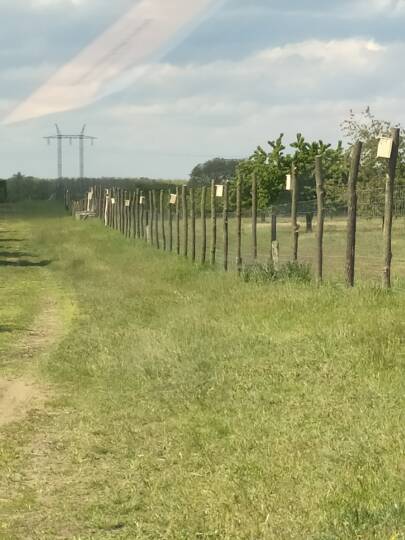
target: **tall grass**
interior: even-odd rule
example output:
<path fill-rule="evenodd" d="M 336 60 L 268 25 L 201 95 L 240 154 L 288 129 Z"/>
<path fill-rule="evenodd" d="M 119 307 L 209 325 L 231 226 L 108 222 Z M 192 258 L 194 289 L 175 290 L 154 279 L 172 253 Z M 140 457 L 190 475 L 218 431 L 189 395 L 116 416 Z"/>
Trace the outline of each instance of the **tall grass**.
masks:
<path fill-rule="evenodd" d="M 75 315 L 57 349 L 39 359 L 38 376 L 55 386 L 55 397 L 46 410 L 22 424 L 7 427 L 6 449 L 0 464 L 0 492 L 8 494 L 0 514 L 4 539 L 39 538 L 204 539 L 383 539 L 405 537 L 405 461 L 404 296 L 402 292 L 385 293 L 369 284 L 350 291 L 336 283 L 317 288 L 305 282 L 244 283 L 235 273 L 226 274 L 201 268 L 173 255 L 165 254 L 103 228 L 98 222 L 80 223 L 42 207 L 43 218 L 10 217 L 9 227 L 18 226 L 28 240 L 24 246 L 54 261 L 47 269 L 52 286 L 43 292 L 70 304 Z M 23 286 L 24 279 L 33 280 L 33 273 L 11 282 L 7 295 Z M 12 269 L 2 268 L 2 281 L 7 283 Z"/>

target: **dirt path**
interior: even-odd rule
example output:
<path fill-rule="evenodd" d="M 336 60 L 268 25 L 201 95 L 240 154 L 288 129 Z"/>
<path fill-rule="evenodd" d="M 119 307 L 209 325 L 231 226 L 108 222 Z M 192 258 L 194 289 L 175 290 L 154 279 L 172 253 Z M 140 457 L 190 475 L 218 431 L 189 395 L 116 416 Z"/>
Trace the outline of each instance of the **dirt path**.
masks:
<path fill-rule="evenodd" d="M 0 428 L 6 424 L 20 420 L 31 410 L 41 408 L 45 400 L 45 394 L 35 383 L 20 379 L 14 380 L 7 380 L 0 378 Z"/>
<path fill-rule="evenodd" d="M 50 390 L 38 384 L 32 378 L 28 377 L 13 379 L 0 377 L 0 428 L 7 424 L 21 420 L 32 410 L 42 408 L 50 394 Z M 58 312 L 57 302 L 51 298 L 45 298 L 43 306 L 32 327 L 19 343 L 16 352 L 17 361 L 29 361 L 49 352 L 51 348 L 55 345 L 63 334 L 63 324 Z"/>

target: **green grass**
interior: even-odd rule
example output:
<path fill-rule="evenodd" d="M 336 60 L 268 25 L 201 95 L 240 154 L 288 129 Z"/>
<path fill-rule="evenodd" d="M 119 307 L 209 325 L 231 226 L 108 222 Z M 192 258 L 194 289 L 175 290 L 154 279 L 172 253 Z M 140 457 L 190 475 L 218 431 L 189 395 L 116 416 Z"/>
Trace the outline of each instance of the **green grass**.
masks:
<path fill-rule="evenodd" d="M 24 250 L 52 263 L 45 267 L 0 267 L 1 317 L 13 331 L 0 333 L 1 369 L 4 374 L 29 375 L 53 389 L 46 410 L 32 411 L 25 420 L 3 427 L 0 437 L 0 539 L 25 539 L 308 539 L 405 539 L 405 357 L 404 280 L 397 274 L 397 289 L 388 294 L 369 283 L 348 291 L 337 282 L 318 287 L 303 283 L 244 284 L 236 275 L 203 269 L 173 255 L 164 254 L 105 229 L 97 222 L 77 222 L 63 215 L 56 205 L 15 207 L 0 223 L 0 228 L 16 231 L 13 237 L 26 239 L 1 248 Z M 34 324 L 45 298 L 52 297 L 64 331 L 55 344 L 22 361 L 18 351 L 18 340 L 29 339 L 25 330 Z M 360 242 L 369 245 L 376 232 L 367 233 L 360 228 Z"/>
<path fill-rule="evenodd" d="M 381 280 L 383 264 L 383 240 L 381 219 L 359 219 L 358 226 L 356 257 L 356 279 L 380 284 Z M 324 273 L 327 280 L 339 281 L 343 282 L 345 278 L 346 236 L 346 220 L 340 217 L 335 219 L 327 218 L 325 222 L 324 249 Z M 393 236 L 393 277 L 405 277 L 405 218 L 398 218 L 394 221 Z M 305 233 L 305 219 L 300 216 L 299 255 L 300 260 L 315 269 L 316 263 L 316 220 L 314 220 L 314 233 Z M 280 259 L 283 264 L 291 260 L 292 250 L 292 242 L 291 225 L 287 217 L 278 217 L 278 238 L 280 245 Z M 270 251 L 270 222 L 258 223 L 257 235 L 258 239 L 258 261 L 266 264 Z M 251 219 L 244 216 L 242 230 L 242 257 L 245 264 L 252 264 Z M 236 221 L 231 215 L 229 227 L 229 259 L 231 267 L 235 268 L 236 254 Z M 221 264 L 223 260 L 223 228 L 222 217 L 218 218 L 218 249 L 217 260 Z M 199 255 L 200 226 L 197 221 L 197 254 Z M 208 235 L 210 235 L 210 224 L 208 220 Z"/>

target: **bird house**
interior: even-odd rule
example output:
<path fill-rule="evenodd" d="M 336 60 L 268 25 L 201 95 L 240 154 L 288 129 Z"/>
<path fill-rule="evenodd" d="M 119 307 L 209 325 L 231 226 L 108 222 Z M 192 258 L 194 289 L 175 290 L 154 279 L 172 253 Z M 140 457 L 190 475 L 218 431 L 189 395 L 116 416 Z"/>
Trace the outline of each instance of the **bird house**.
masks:
<path fill-rule="evenodd" d="M 224 191 L 224 186 L 222 185 L 216 185 L 216 197 L 220 198 L 223 197 Z"/>
<path fill-rule="evenodd" d="M 130 201 L 131 200 L 127 199 L 125 201 L 125 207 L 129 207 L 130 205 Z"/>
<path fill-rule="evenodd" d="M 168 202 L 172 205 L 175 205 L 177 202 L 177 195 L 175 194 L 171 194 L 170 197 L 170 201 Z"/>
<path fill-rule="evenodd" d="M 291 174 L 287 174 L 286 177 L 286 189 L 287 191 L 291 191 L 292 187 L 292 178 Z"/>
<path fill-rule="evenodd" d="M 378 149 L 377 153 L 377 157 L 380 158 L 390 159 L 392 154 L 393 144 L 393 139 L 388 137 L 382 137 L 379 141 Z"/>

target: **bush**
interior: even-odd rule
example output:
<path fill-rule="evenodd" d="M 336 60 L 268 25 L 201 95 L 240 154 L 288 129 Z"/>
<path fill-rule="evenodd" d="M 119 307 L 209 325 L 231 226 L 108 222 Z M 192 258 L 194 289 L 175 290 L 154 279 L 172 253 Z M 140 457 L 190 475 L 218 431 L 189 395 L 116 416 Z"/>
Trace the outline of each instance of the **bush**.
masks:
<path fill-rule="evenodd" d="M 241 274 L 242 279 L 246 282 L 265 283 L 265 282 L 282 281 L 310 282 L 312 278 L 310 265 L 296 262 L 287 262 L 286 264 L 282 265 L 277 269 L 273 263 L 263 264 L 255 263 L 244 267 Z"/>

